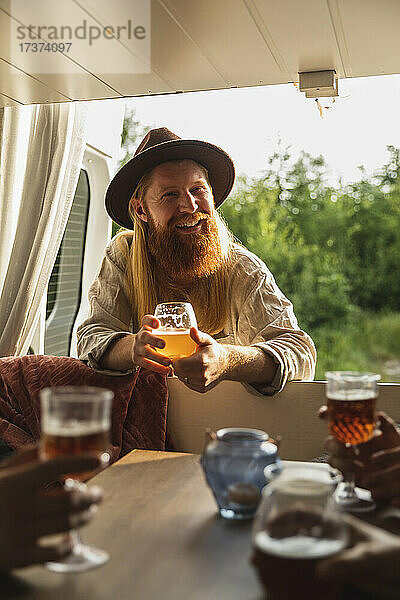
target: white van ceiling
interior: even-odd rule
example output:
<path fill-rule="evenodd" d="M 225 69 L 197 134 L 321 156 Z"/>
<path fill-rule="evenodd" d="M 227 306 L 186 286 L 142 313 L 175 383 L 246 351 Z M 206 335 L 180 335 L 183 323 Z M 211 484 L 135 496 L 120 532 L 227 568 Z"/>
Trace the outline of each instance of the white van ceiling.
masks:
<path fill-rule="evenodd" d="M 400 0 L 139 0 L 142 22 L 132 16 L 133 0 L 35 0 L 0 0 L 0 106 L 23 104 L 96 99 L 298 82 L 298 72 L 335 69 L 339 78 L 400 73 Z M 50 24 L 70 24 L 72 14 L 75 23 L 86 23 L 86 37 L 89 27 L 107 32 L 107 39 L 97 40 L 78 42 L 72 38 L 69 52 L 53 51 L 51 58 L 53 67 L 44 67 L 39 55 L 25 49 L 27 42 L 57 44 L 66 39 L 68 29 L 60 37 L 60 31 L 50 30 Z M 127 30 L 121 28 L 119 39 L 113 33 L 130 20 L 136 38 L 127 39 Z M 47 25 L 40 33 L 40 40 L 36 38 L 38 25 Z M 27 36 L 34 23 L 36 34 Z M 87 51 L 81 51 L 85 43 Z M 42 57 L 50 55 L 44 51 Z"/>

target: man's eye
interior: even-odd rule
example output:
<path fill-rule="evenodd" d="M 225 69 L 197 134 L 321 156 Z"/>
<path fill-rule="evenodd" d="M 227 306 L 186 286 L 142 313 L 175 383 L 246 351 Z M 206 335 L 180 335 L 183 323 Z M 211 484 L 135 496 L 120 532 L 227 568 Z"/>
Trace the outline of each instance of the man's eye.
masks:
<path fill-rule="evenodd" d="M 173 198 L 177 196 L 176 192 L 170 191 L 171 192 L 167 192 L 163 194 L 163 198 Z"/>
<path fill-rule="evenodd" d="M 193 192 L 200 193 L 198 192 L 202 193 L 207 191 L 205 187 L 203 186 L 197 186 L 191 190 Z"/>

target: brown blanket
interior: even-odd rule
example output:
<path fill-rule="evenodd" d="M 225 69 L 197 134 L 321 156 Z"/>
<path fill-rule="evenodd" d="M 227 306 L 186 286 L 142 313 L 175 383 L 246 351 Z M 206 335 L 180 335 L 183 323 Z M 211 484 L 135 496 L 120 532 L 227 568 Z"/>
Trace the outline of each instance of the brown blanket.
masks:
<path fill-rule="evenodd" d="M 134 449 L 166 450 L 167 385 L 165 377 L 141 368 L 138 373 L 122 376 L 112 376 L 98 373 L 77 359 L 66 357 L 42 356 L 32 355 L 30 356 L 0 358 L 0 438 L 14 449 L 38 440 L 40 436 L 40 410 L 39 391 L 46 387 L 73 385 L 85 385 L 108 388 L 114 392 L 111 439 L 113 461 Z"/>

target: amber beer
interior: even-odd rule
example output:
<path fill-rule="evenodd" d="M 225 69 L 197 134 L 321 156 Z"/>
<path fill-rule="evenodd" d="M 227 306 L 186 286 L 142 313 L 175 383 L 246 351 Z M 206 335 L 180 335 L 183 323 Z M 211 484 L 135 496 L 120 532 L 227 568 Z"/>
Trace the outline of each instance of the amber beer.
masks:
<path fill-rule="evenodd" d="M 165 347 L 161 349 L 157 349 L 160 353 L 172 359 L 176 359 L 186 357 L 192 355 L 196 350 L 197 346 L 193 339 L 190 336 L 190 330 L 169 329 L 167 330 L 153 330 L 153 333 L 165 341 Z"/>
<path fill-rule="evenodd" d="M 75 456 L 87 453 L 97 453 L 101 455 L 106 451 L 109 445 L 109 430 L 104 428 L 98 424 L 83 423 L 81 426 L 69 429 L 61 425 L 46 428 L 42 434 L 42 454 L 44 458 L 49 459 L 56 458 L 62 456 Z M 67 474 L 75 479 L 86 480 L 95 473 L 81 473 Z"/>
<path fill-rule="evenodd" d="M 331 434 L 339 441 L 345 444 L 352 445 L 356 445 L 367 441 L 371 438 L 375 424 L 375 408 L 377 397 L 375 394 L 367 390 L 353 390 L 350 392 L 343 392 L 339 391 L 331 395 L 327 395 L 327 401 L 329 420 L 328 426 Z"/>

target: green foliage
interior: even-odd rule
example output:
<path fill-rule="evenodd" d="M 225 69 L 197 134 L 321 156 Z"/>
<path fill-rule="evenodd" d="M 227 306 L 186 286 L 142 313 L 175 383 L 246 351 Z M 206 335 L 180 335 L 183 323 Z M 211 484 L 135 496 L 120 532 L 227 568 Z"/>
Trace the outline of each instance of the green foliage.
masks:
<path fill-rule="evenodd" d="M 134 108 L 130 108 L 126 105 L 122 130 L 121 135 L 121 148 L 123 155 L 118 164 L 118 170 L 133 157 L 136 148 L 141 140 L 151 128 L 150 126 L 143 126 L 136 117 L 136 112 Z M 112 237 L 114 237 L 122 228 L 116 223 L 112 221 Z"/>
<path fill-rule="evenodd" d="M 318 357 L 315 379 L 320 380 L 325 379 L 324 373 L 329 370 L 353 370 L 370 371 L 380 373 L 383 381 L 400 381 L 400 313 L 385 313 L 376 314 L 361 310 L 357 310 L 352 319 L 338 323 L 336 328 L 326 325 L 314 329 L 310 331 L 317 347 Z"/>
<path fill-rule="evenodd" d="M 392 310 L 400 312 L 400 278 L 397 273 L 400 260 L 400 230 L 398 226 L 400 215 L 400 150 L 389 145 L 390 160 L 370 181 L 363 174 L 362 181 L 350 185 L 333 188 L 326 183 L 326 165 L 323 157 L 312 157 L 304 151 L 294 165 L 287 149 L 280 148 L 269 160 L 267 168 L 261 177 L 250 179 L 241 177 L 236 191 L 223 205 L 222 212 L 233 232 L 247 247 L 263 259 L 275 276 L 279 285 L 293 302 L 301 325 L 306 328 L 314 328 L 322 326 L 337 327 L 338 322 L 351 319 L 358 307 L 372 311 Z"/>
<path fill-rule="evenodd" d="M 112 238 L 120 231 L 123 229 L 121 226 L 116 223 L 117 222 L 112 221 Z"/>
<path fill-rule="evenodd" d="M 136 117 L 136 112 L 134 108 L 130 108 L 126 105 L 121 138 L 121 148 L 124 154 L 122 158 L 119 162 L 118 168 L 121 168 L 126 162 L 132 158 L 140 140 L 147 134 L 151 127 L 142 125 Z"/>

